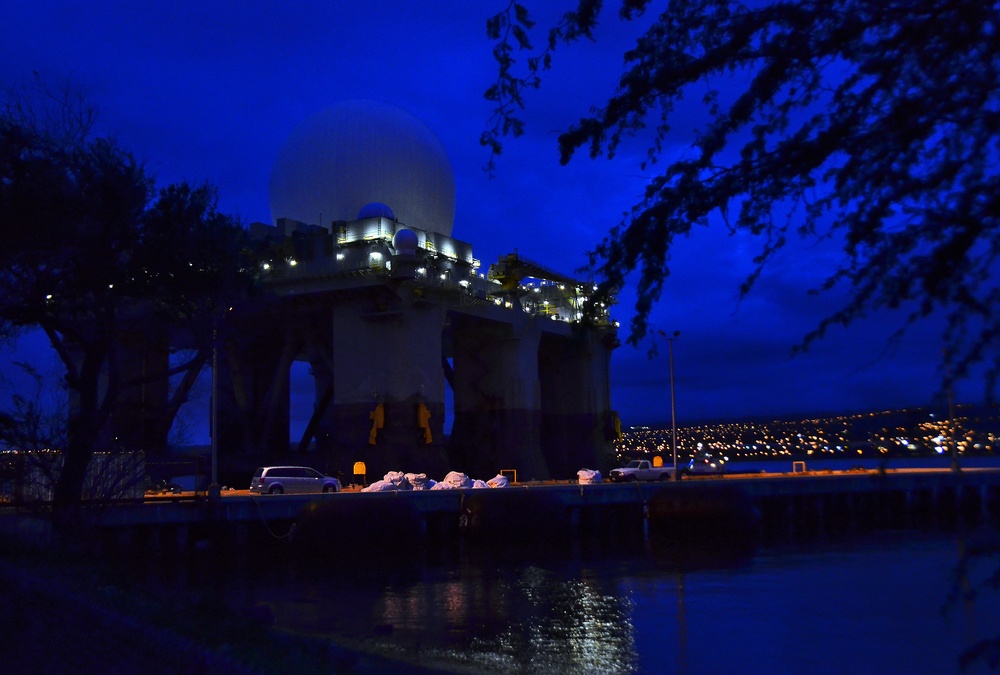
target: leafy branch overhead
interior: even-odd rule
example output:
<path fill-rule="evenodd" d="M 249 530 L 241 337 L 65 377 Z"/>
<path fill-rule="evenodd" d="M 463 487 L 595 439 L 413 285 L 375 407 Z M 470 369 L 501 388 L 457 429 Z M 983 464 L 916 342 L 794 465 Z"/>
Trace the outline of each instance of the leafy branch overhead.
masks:
<path fill-rule="evenodd" d="M 600 0 L 581 0 L 576 11 L 566 12 L 559 24 L 549 30 L 545 48 L 540 54 L 527 56 L 525 73 L 515 74 L 516 53 L 533 49 L 528 33 L 535 25 L 524 5 L 513 1 L 502 11 L 487 20 L 487 35 L 494 43 L 493 55 L 498 65 L 497 81 L 485 91 L 485 98 L 495 104 L 494 110 L 480 139 L 480 143 L 491 151 L 485 169 L 491 173 L 495 170 L 497 159 L 502 152 L 502 138 L 508 136 L 521 136 L 524 130 L 524 122 L 519 115 L 524 108 L 523 90 L 540 88 L 541 74 L 552 66 L 552 55 L 558 44 L 572 42 L 582 37 L 593 39 L 592 31 L 596 23 L 601 4 Z"/>
<path fill-rule="evenodd" d="M 1000 298 L 995 260 L 1000 244 L 1000 3 L 977 0 L 806 0 L 794 3 L 773 0 L 745 5 L 727 0 L 668 0 L 625 58 L 617 90 L 558 137 L 563 164 L 583 149 L 590 157 L 613 156 L 622 142 L 640 132 L 649 142 L 643 168 L 654 171 L 642 197 L 589 255 L 606 288 L 618 288 L 636 271 L 638 297 L 629 340 L 634 343 L 647 332 L 647 319 L 669 273 L 671 243 L 697 225 L 714 224 L 758 236 L 761 244 L 741 293 L 749 292 L 767 264 L 791 237 L 830 238 L 842 243 L 842 257 L 818 292 L 847 287 L 849 299 L 804 337 L 802 349 L 836 325 L 845 325 L 876 310 L 903 309 L 908 325 L 936 313 L 946 317 L 946 377 L 958 379 L 978 362 L 987 365 L 987 388 L 992 391 L 1000 365 Z M 485 96 L 496 104 L 482 142 L 491 149 L 490 169 L 502 149 L 502 138 L 523 132 L 524 88 L 537 88 L 558 44 L 594 35 L 602 2 L 583 0 L 549 32 L 546 47 L 528 59 L 521 75 L 514 75 L 517 54 L 531 51 L 531 16 L 515 2 L 488 23 L 500 74 Z M 692 93 L 703 107 L 702 125 L 692 140 L 671 137 L 671 123 L 691 105 Z M 619 18 L 630 21 L 655 5 L 648 0 L 627 0 L 619 5 Z M 681 155 L 664 151 L 680 140 L 691 145 Z"/>

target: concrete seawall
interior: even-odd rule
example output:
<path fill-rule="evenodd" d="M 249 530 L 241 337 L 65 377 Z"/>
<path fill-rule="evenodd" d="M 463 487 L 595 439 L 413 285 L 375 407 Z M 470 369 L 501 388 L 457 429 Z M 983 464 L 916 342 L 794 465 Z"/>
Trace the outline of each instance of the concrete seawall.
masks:
<path fill-rule="evenodd" d="M 352 492 L 324 495 L 224 495 L 221 499 L 173 498 L 118 505 L 102 513 L 102 539 L 112 546 L 174 551 L 221 542 L 238 549 L 292 545 L 321 553 L 342 550 L 347 545 L 363 548 L 391 545 L 396 548 L 457 542 L 469 545 L 509 544 L 520 542 L 609 542 L 649 538 L 727 540 L 813 536 L 894 527 L 972 524 L 1000 519 L 1000 470 L 983 469 L 952 472 L 947 470 L 863 471 L 733 476 L 662 483 L 517 485 L 501 489 L 410 491 L 372 493 Z"/>

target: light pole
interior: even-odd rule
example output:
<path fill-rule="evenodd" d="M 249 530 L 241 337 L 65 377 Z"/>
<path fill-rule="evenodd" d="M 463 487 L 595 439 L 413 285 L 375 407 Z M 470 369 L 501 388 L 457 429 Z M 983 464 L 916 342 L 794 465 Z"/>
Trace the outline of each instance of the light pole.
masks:
<path fill-rule="evenodd" d="M 211 483 L 209 487 L 209 500 L 215 500 L 221 498 L 221 489 L 218 483 L 217 458 L 218 418 L 217 412 L 218 408 L 217 398 L 218 394 L 217 355 L 217 332 L 213 326 L 212 341 L 212 378 L 211 433 Z"/>
<path fill-rule="evenodd" d="M 659 334 L 668 340 L 669 364 L 670 391 L 672 430 L 673 476 L 674 480 L 679 480 L 680 476 L 678 472 L 677 453 L 676 426 L 676 416 L 674 386 L 673 357 L 673 341 L 680 335 L 679 331 L 675 330 L 672 336 L 668 337 L 664 331 L 660 330 Z"/>
<path fill-rule="evenodd" d="M 946 385 L 949 423 L 949 437 L 951 456 L 951 470 L 955 472 L 960 472 L 961 470 L 958 459 L 955 432 L 955 421 L 952 382 L 950 363 L 947 350 L 945 350 Z"/>

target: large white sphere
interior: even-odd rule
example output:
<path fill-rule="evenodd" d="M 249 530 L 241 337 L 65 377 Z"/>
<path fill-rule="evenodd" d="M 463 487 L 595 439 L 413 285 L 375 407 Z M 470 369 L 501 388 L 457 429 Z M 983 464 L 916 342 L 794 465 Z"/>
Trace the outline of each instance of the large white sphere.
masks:
<path fill-rule="evenodd" d="M 272 171 L 270 187 L 270 205 L 273 222 L 283 217 L 328 227 L 332 221 L 357 219 L 363 207 L 375 201 L 387 205 L 402 224 L 451 236 L 455 210 L 455 185 L 453 171 L 443 146 L 428 128 L 414 116 L 396 107 L 370 100 L 355 100 L 338 104 L 308 118 L 294 129 L 280 151 Z"/>

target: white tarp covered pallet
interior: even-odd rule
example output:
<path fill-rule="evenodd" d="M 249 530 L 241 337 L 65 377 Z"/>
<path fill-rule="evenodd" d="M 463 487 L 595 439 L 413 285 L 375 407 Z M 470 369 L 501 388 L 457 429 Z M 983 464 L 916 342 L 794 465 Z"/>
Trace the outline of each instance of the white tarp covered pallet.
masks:
<path fill-rule="evenodd" d="M 389 471 L 383 478 L 362 489 L 365 492 L 454 489 L 473 488 L 503 488 L 508 487 L 509 483 L 507 478 L 499 474 L 488 481 L 469 478 L 466 474 L 458 472 L 449 472 L 442 481 L 438 482 L 428 478 L 425 474 L 406 473 L 395 471 Z"/>

